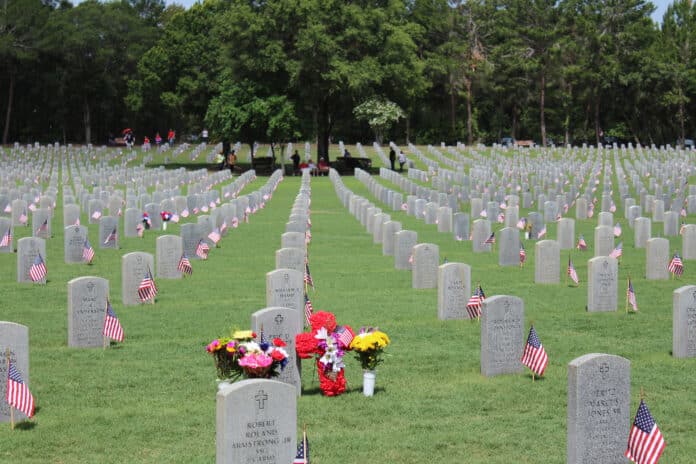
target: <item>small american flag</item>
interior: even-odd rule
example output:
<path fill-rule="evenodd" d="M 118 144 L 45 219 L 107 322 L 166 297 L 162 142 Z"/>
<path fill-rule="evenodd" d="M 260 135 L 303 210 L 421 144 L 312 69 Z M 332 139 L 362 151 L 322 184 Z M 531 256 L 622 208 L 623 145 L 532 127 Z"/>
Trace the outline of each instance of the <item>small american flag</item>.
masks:
<path fill-rule="evenodd" d="M 234 228 L 238 228 L 239 224 L 239 221 L 237 217 L 233 217 L 231 223 L 232 227 Z"/>
<path fill-rule="evenodd" d="M 45 219 L 41 225 L 37 228 L 36 233 L 38 234 L 44 232 L 48 233 L 48 219 Z"/>
<path fill-rule="evenodd" d="M 609 255 L 611 257 L 617 259 L 621 257 L 622 255 L 622 243 L 619 243 Z"/>
<path fill-rule="evenodd" d="M 609 211 L 613 213 L 616 211 L 616 206 L 614 202 L 612 201 L 610 206 Z"/>
<path fill-rule="evenodd" d="M 8 247 L 12 245 L 12 238 L 11 227 L 9 227 L 6 232 L 7 233 L 3 234 L 2 238 L 0 241 L 0 247 Z"/>
<path fill-rule="evenodd" d="M 136 227 L 137 235 L 142 238 L 144 233 L 144 226 L 141 224 L 137 224 Z"/>
<path fill-rule="evenodd" d="M 179 223 L 180 219 L 180 218 L 179 214 L 175 213 L 173 213 L 170 220 L 175 223 Z"/>
<path fill-rule="evenodd" d="M 587 249 L 587 244 L 585 240 L 583 235 L 580 235 L 577 246 L 576 248 L 582 251 L 588 250 Z"/>
<path fill-rule="evenodd" d="M 19 219 L 19 223 L 22 224 L 26 225 L 28 218 L 25 210 L 20 215 L 18 221 Z"/>
<path fill-rule="evenodd" d="M 107 299 L 106 313 L 103 331 L 103 335 L 117 341 L 122 342 L 124 337 L 123 329 L 118 318 L 113 310 L 112 306 L 109 300 Z"/>
<path fill-rule="evenodd" d="M 80 226 L 80 219 L 79 217 L 77 218 L 76 219 L 74 223 L 75 226 Z"/>
<path fill-rule="evenodd" d="M 577 272 L 573 265 L 572 261 L 569 256 L 567 274 L 576 285 L 579 284 L 579 280 Z"/>
<path fill-rule="evenodd" d="M 527 341 L 521 361 L 523 365 L 528 366 L 537 376 L 542 376 L 548 363 L 548 357 L 541 343 L 533 326 L 531 326 Z"/>
<path fill-rule="evenodd" d="M 94 211 L 92 215 L 91 214 L 92 219 L 97 220 L 102 216 L 101 212 L 97 210 L 98 211 Z"/>
<path fill-rule="evenodd" d="M 138 295 L 141 301 L 143 302 L 154 299 L 157 293 L 157 291 L 151 274 L 148 269 L 145 275 L 139 286 L 138 291 Z"/>
<path fill-rule="evenodd" d="M 495 244 L 495 233 L 493 232 L 483 243 L 484 245 L 487 244 Z"/>
<path fill-rule="evenodd" d="M 47 269 L 44 261 L 41 255 L 37 254 L 33 263 L 29 270 L 29 275 L 30 279 L 34 282 L 38 282 L 42 280 L 46 277 L 47 273 Z"/>
<path fill-rule="evenodd" d="M 627 294 L 627 298 L 628 304 L 630 304 L 633 310 L 634 311 L 638 311 L 635 292 L 630 277 L 628 280 Z"/>
<path fill-rule="evenodd" d="M 546 225 L 544 225 L 538 233 L 537 235 L 537 239 L 541 239 L 542 238 L 546 235 L 547 231 Z"/>
<path fill-rule="evenodd" d="M 8 203 L 4 209 L 4 212 L 7 213 L 11 213 L 12 209 L 10 204 Z"/>
<path fill-rule="evenodd" d="M 91 263 L 95 255 L 95 251 L 93 247 L 91 245 L 88 239 L 89 238 L 86 238 L 83 247 L 83 260 L 88 263 Z"/>
<path fill-rule="evenodd" d="M 519 253 L 519 257 L 520 263 L 522 266 L 526 260 L 526 251 L 523 245 L 521 245 L 520 248 Z"/>
<path fill-rule="evenodd" d="M 527 220 L 523 217 L 517 222 L 516 227 L 519 229 L 523 230 L 525 229 Z"/>
<path fill-rule="evenodd" d="M 310 455 L 308 441 L 306 431 L 303 431 L 303 435 L 302 442 L 298 445 L 297 452 L 292 464 L 310 464 Z"/>
<path fill-rule="evenodd" d="M 479 318 L 481 315 L 482 302 L 485 298 L 485 295 L 480 285 L 478 285 L 474 293 L 470 298 L 467 303 L 466 309 L 471 319 L 475 318 Z"/>
<path fill-rule="evenodd" d="M 628 459 L 638 464 L 654 464 L 658 462 L 666 446 L 664 439 L 651 414 L 648 408 L 641 398 L 641 400 L 629 437 L 627 449 L 624 454 Z"/>
<path fill-rule="evenodd" d="M 8 372 L 6 394 L 6 399 L 9 405 L 17 409 L 30 418 L 34 415 L 34 399 L 26 384 L 23 381 L 19 372 L 13 363 L 10 360 L 8 368 Z"/>
<path fill-rule="evenodd" d="M 338 336 L 339 341 L 345 348 L 349 347 L 354 337 L 354 333 L 346 326 L 339 326 L 334 330 Z"/>
<path fill-rule="evenodd" d="M 187 218 L 189 215 L 190 214 L 188 208 L 184 208 L 181 213 L 181 217 Z"/>
<path fill-rule="evenodd" d="M 305 302 L 304 312 L 305 316 L 306 325 L 310 326 L 310 317 L 312 316 L 313 312 L 313 307 L 311 302 L 306 292 L 305 292 L 304 296 Z"/>
<path fill-rule="evenodd" d="M 498 217 L 497 218 L 497 222 L 500 223 L 504 223 L 505 221 L 505 217 L 503 213 L 499 213 Z"/>
<path fill-rule="evenodd" d="M 621 236 L 622 232 L 622 229 L 620 223 L 617 222 L 614 227 L 613 230 L 614 236 L 617 237 Z"/>
<path fill-rule="evenodd" d="M 201 239 L 198 244 L 195 251 L 196 254 L 200 259 L 207 260 L 209 251 L 209 247 L 205 241 Z"/>
<path fill-rule="evenodd" d="M 669 272 L 677 276 L 682 276 L 684 268 L 682 260 L 678 253 L 675 253 L 668 266 Z"/>
<path fill-rule="evenodd" d="M 223 234 L 228 228 L 227 223 L 228 222 L 224 221 L 223 222 L 221 225 L 219 230 L 220 234 Z"/>
<path fill-rule="evenodd" d="M 208 237 L 213 243 L 217 245 L 221 238 L 220 230 L 217 228 L 211 232 L 208 236 Z"/>
<path fill-rule="evenodd" d="M 312 277 L 310 271 L 309 266 L 307 262 L 305 262 L 305 266 L 304 281 L 305 285 L 308 286 L 312 287 L 312 289 L 314 289 L 314 285 Z"/>
<path fill-rule="evenodd" d="M 192 266 L 189 259 L 188 258 L 184 252 L 181 257 L 177 266 L 177 269 L 181 272 L 188 275 L 192 275 Z"/>
<path fill-rule="evenodd" d="M 104 245 L 106 245 L 110 243 L 111 242 L 116 242 L 117 240 L 117 229 L 115 226 L 112 231 L 107 237 L 104 242 Z"/>
<path fill-rule="evenodd" d="M 687 212 L 685 208 L 683 207 L 682 206 L 680 213 L 680 214 L 682 217 L 686 217 L 687 216 Z"/>
<path fill-rule="evenodd" d="M 481 210 L 480 215 L 479 213 L 480 217 L 487 218 L 488 215 L 486 210 L 484 209 L 485 210 Z"/>

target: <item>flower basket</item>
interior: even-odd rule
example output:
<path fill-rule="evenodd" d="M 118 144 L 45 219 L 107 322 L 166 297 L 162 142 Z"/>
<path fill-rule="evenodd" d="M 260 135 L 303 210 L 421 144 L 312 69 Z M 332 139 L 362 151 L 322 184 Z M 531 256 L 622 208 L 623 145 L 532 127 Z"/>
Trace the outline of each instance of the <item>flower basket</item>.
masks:
<path fill-rule="evenodd" d="M 219 338 L 212 341 L 205 349 L 214 357 L 218 380 L 234 382 L 243 378 L 270 378 L 278 375 L 287 364 L 288 353 L 282 348 L 287 345 L 282 339 L 276 338 L 271 342 L 265 341 L 262 332 L 257 343 L 257 334 L 251 331 L 235 331 L 230 338 Z"/>

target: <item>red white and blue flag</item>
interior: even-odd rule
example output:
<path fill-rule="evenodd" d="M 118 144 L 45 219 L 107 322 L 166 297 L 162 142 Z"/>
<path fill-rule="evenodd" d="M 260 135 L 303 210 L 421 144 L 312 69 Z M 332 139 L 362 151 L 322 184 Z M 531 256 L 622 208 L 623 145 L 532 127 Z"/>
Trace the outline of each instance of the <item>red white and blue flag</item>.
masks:
<path fill-rule="evenodd" d="M 630 304 L 633 310 L 634 311 L 638 311 L 635 291 L 630 278 L 628 279 L 627 294 L 627 300 L 628 304 Z"/>
<path fill-rule="evenodd" d="M 30 279 L 34 282 L 38 282 L 42 280 L 46 277 L 47 273 L 47 269 L 44 261 L 40 253 L 36 256 L 32 265 L 29 270 L 29 275 Z"/>
<path fill-rule="evenodd" d="M 523 365 L 528 366 L 537 376 L 542 376 L 548 363 L 548 357 L 538 337 L 533 325 L 532 324 L 530 330 L 521 361 Z"/>
<path fill-rule="evenodd" d="M 580 235 L 576 248 L 582 251 L 583 251 L 587 250 L 587 244 L 585 240 L 583 235 Z"/>
<path fill-rule="evenodd" d="M 526 259 L 526 251 L 523 245 L 520 246 L 519 255 L 520 265 L 522 265 L 525 263 Z"/>
<path fill-rule="evenodd" d="M 303 435 L 302 442 L 298 446 L 297 452 L 292 464 L 310 464 L 310 454 L 307 436 L 305 431 L 303 431 Z"/>
<path fill-rule="evenodd" d="M 190 261 L 185 253 L 181 255 L 181 257 L 177 266 L 177 269 L 181 272 L 188 275 L 192 275 L 192 266 Z"/>
<path fill-rule="evenodd" d="M 210 249 L 207 243 L 202 239 L 201 239 L 198 244 L 195 251 L 196 254 L 200 259 L 207 260 L 209 251 Z"/>
<path fill-rule="evenodd" d="M 117 229 L 115 226 L 112 231 L 106 238 L 104 242 L 104 245 L 106 245 L 112 242 L 116 242 L 117 240 Z"/>
<path fill-rule="evenodd" d="M 569 258 L 568 263 L 567 274 L 576 285 L 579 284 L 579 280 L 577 272 L 574 266 L 570 257 Z"/>
<path fill-rule="evenodd" d="M 6 400 L 10 406 L 16 408 L 30 418 L 34 415 L 34 400 L 33 396 L 24 382 L 15 364 L 10 361 L 8 367 L 8 372 L 6 394 Z"/>
<path fill-rule="evenodd" d="M 155 300 L 154 299 L 157 293 L 156 287 L 149 269 L 145 274 L 145 275 L 139 286 L 138 291 L 138 295 L 141 301 L 143 302 L 151 300 Z"/>
<path fill-rule="evenodd" d="M 308 326 L 310 325 L 310 319 L 313 313 L 313 307 L 311 302 L 306 292 L 304 294 L 305 305 L 304 310 L 305 319 L 307 327 Z"/>
<path fill-rule="evenodd" d="M 113 310 L 112 306 L 109 300 L 107 298 L 107 304 L 106 313 L 103 331 L 103 335 L 109 338 L 117 341 L 122 342 L 124 337 L 123 329 L 118 318 Z"/>
<path fill-rule="evenodd" d="M 305 262 L 305 267 L 304 280 L 305 286 L 309 286 L 313 288 L 314 290 L 314 285 L 313 281 L 308 264 L 309 263 Z"/>
<path fill-rule="evenodd" d="M 676 252 L 668 265 L 669 272 L 676 276 L 682 276 L 684 268 L 682 259 Z"/>
<path fill-rule="evenodd" d="M 611 257 L 617 259 L 621 257 L 622 255 L 622 243 L 619 243 L 609 255 Z"/>
<path fill-rule="evenodd" d="M 12 245 L 12 238 L 11 227 L 9 227 L 5 233 L 0 241 L 0 247 L 8 247 Z"/>
<path fill-rule="evenodd" d="M 623 454 L 630 460 L 638 464 L 656 464 L 659 460 L 666 446 L 663 436 L 649 410 L 642 398 L 629 435 L 627 450 Z"/>
<path fill-rule="evenodd" d="M 91 263 L 95 255 L 95 251 L 93 247 L 91 245 L 88 239 L 89 238 L 86 238 L 83 247 L 83 260 L 88 263 Z"/>
<path fill-rule="evenodd" d="M 466 308 L 469 315 L 471 319 L 480 318 L 481 314 L 482 303 L 485 298 L 485 295 L 480 285 L 478 285 L 473 294 L 468 301 Z"/>

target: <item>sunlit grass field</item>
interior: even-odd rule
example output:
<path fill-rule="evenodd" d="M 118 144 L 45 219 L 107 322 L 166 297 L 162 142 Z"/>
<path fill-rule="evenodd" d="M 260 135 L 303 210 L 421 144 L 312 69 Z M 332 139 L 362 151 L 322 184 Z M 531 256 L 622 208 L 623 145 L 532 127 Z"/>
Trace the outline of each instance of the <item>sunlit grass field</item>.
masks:
<path fill-rule="evenodd" d="M 308 254 L 316 291 L 310 293 L 314 308 L 334 312 L 339 324 L 378 326 L 392 337 L 385 362 L 379 367 L 375 397 L 363 397 L 360 364 L 349 354 L 346 358 L 347 393 L 336 398 L 322 397 L 311 361 L 303 364 L 303 395 L 298 400 L 298 429 L 306 423 L 313 463 L 565 463 L 566 456 L 567 363 L 584 354 L 598 352 L 620 355 L 631 360 L 631 420 L 637 407 L 640 387 L 668 445 L 660 463 L 691 463 L 696 452 L 694 391 L 696 359 L 677 360 L 672 357 L 672 290 L 695 282 L 696 263 L 685 261 L 685 274 L 679 280 L 645 281 L 645 250 L 633 248 L 633 236 L 618 200 L 615 216 L 622 224 L 624 253 L 619 268 L 619 312 L 586 313 L 588 252 L 572 252 L 572 258 L 581 280 L 578 288 L 566 284 L 534 285 L 534 242 L 525 241 L 528 257 L 525 268 L 497 266 L 497 254 L 472 254 L 470 241 L 461 242 L 402 212 L 387 211 L 354 177 L 342 177 L 347 187 L 379 205 L 406 229 L 418 231 L 419 241 L 438 244 L 441 259 L 472 265 L 472 282 L 480 282 L 487 295 L 516 295 L 524 300 L 526 329 L 532 320 L 551 360 L 544 377 L 533 382 L 530 373 L 485 378 L 480 375 L 480 326 L 478 322 L 437 320 L 437 290 L 412 290 L 410 271 L 396 271 L 390 258 L 340 202 L 328 177 L 312 178 L 312 238 Z M 0 424 L 0 463 L 212 463 L 215 459 L 215 369 L 204 345 L 233 328 L 248 328 L 251 313 L 265 307 L 265 273 L 274 269 L 275 253 L 300 185 L 300 177 L 286 177 L 267 206 L 225 237 L 206 262 L 193 261 L 194 275 L 180 280 L 156 279 L 160 291 L 155 305 L 121 306 L 121 255 L 131 251 L 155 252 L 155 238 L 161 234 L 178 234 L 180 225 L 170 224 L 166 232 L 147 231 L 144 238 L 120 238 L 121 250 L 98 250 L 93 266 L 63 264 L 62 204 L 59 200 L 53 224 L 54 237 L 47 242 L 48 284 L 16 284 L 16 254 L 0 254 L 0 319 L 28 325 L 30 336 L 30 386 L 37 403 L 36 417 L 11 431 L 9 424 Z M 124 327 L 125 341 L 106 350 L 67 348 L 67 281 L 85 274 L 109 279 L 113 306 Z M 639 308 L 638 313 L 624 313 L 626 278 L 631 274 Z M 576 222 L 576 235 L 583 233 L 591 249 L 596 219 Z M 263 186 L 264 177 L 246 186 L 243 195 Z M 670 237 L 670 248 L 682 250 L 680 237 Z M 30 229 L 15 228 L 16 239 L 30 235 Z M 555 238 L 555 224 L 548 224 L 548 238 Z M 653 224 L 653 237 L 662 231 L 662 224 Z M 89 225 L 91 243 L 99 228 Z M 561 252 L 562 273 L 569 252 Z"/>

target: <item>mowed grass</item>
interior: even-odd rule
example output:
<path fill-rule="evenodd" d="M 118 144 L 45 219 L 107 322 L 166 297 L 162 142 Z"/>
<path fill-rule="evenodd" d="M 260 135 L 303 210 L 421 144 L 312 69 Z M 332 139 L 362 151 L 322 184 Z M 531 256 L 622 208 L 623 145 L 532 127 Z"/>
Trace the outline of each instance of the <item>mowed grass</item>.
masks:
<path fill-rule="evenodd" d="M 312 178 L 312 240 L 308 257 L 317 292 L 309 293 L 315 308 L 334 312 L 340 324 L 378 326 L 392 337 L 385 363 L 379 367 L 375 397 L 362 397 L 360 366 L 350 353 L 347 357 L 348 392 L 332 399 L 320 395 L 312 361 L 303 363 L 303 395 L 298 400 L 298 429 L 307 424 L 313 463 L 464 463 L 563 463 L 566 459 L 567 363 L 583 354 L 599 352 L 621 355 L 631 360 L 631 420 L 637 407 L 640 387 L 645 388 L 646 400 L 668 443 L 661 463 L 690 463 L 696 450 L 693 421 L 696 416 L 694 359 L 672 359 L 672 290 L 694 282 L 691 261 L 681 280 L 645 281 L 645 250 L 636 250 L 621 208 L 615 215 L 624 227 L 624 253 L 619 270 L 619 312 L 587 314 L 586 262 L 592 252 L 571 254 L 581 279 L 580 287 L 560 285 L 534 285 L 534 242 L 525 242 L 529 258 L 525 268 L 497 266 L 497 254 L 472 254 L 470 242 L 460 242 L 401 212 L 390 212 L 393 219 L 418 232 L 419 241 L 439 244 L 440 258 L 472 265 L 472 284 L 480 281 L 487 295 L 508 294 L 524 299 L 527 329 L 533 320 L 551 361 L 544 377 L 533 382 L 530 373 L 486 378 L 480 376 L 480 323 L 437 320 L 437 290 L 412 290 L 410 271 L 396 271 L 390 258 L 339 201 L 328 178 Z M 121 256 L 130 251 L 155 252 L 155 236 L 180 232 L 176 224 L 166 232 L 147 232 L 144 239 L 121 239 L 121 250 L 98 250 L 94 266 L 63 264 L 62 207 L 60 201 L 53 224 L 54 236 L 47 244 L 48 285 L 16 284 L 16 255 L 0 255 L 1 319 L 30 326 L 31 389 L 38 405 L 35 418 L 11 431 L 8 423 L 0 427 L 0 463 L 210 463 L 215 461 L 215 370 L 204 348 L 211 339 L 232 329 L 249 327 L 251 313 L 265 307 L 265 273 L 275 268 L 275 252 L 300 184 L 299 177 L 286 177 L 265 209 L 225 237 L 207 262 L 193 261 L 194 276 L 179 280 L 156 279 L 160 291 L 155 306 L 121 306 Z M 86 274 L 109 279 L 113 305 L 124 327 L 127 339 L 105 351 L 67 348 L 67 281 Z M 627 273 L 632 276 L 640 310 L 636 315 L 623 312 Z M 387 210 L 353 177 L 343 177 L 347 187 Z M 583 233 L 591 248 L 596 219 L 576 222 L 576 234 Z M 261 177 L 242 192 L 257 190 L 266 180 Z M 97 226 L 90 225 L 90 240 L 96 244 Z M 670 238 L 672 249 L 681 248 L 680 238 Z M 564 273 L 569 252 L 562 252 L 561 267 Z M 27 236 L 31 231 L 15 228 L 17 236 Z M 548 224 L 550 238 L 555 238 L 555 224 Z M 654 236 L 663 225 L 653 224 Z"/>

